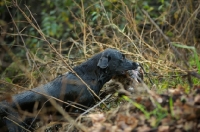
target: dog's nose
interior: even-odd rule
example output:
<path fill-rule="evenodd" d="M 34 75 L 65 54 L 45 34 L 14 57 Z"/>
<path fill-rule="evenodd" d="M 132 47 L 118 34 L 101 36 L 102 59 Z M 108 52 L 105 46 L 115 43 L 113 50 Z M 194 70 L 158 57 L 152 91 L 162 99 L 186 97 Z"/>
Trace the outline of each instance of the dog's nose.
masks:
<path fill-rule="evenodd" d="M 133 70 L 137 69 L 139 65 L 139 63 L 135 62 L 132 63 L 133 67 Z"/>

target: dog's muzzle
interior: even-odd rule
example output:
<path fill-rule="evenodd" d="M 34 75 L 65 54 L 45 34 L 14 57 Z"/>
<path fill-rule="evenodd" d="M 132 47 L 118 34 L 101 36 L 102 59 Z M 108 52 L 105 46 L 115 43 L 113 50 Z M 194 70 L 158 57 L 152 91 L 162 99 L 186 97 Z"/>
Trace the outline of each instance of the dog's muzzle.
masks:
<path fill-rule="evenodd" d="M 132 63 L 133 69 L 131 70 L 134 70 L 138 68 L 139 67 L 139 63 L 135 62 Z"/>

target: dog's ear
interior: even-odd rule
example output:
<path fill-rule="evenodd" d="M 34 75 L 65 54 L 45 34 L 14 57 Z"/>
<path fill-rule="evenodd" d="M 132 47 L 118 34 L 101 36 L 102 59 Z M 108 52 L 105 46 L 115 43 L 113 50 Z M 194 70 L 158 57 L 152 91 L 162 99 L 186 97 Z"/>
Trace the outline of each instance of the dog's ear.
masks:
<path fill-rule="evenodd" d="M 108 57 L 102 56 L 99 60 L 97 66 L 98 66 L 103 69 L 106 68 L 107 68 L 108 64 Z"/>

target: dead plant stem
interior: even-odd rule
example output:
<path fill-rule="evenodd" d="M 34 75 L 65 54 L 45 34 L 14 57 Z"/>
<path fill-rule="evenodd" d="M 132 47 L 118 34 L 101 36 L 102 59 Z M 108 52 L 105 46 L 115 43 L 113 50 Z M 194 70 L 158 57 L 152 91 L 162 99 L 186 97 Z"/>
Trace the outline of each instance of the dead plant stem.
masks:
<path fill-rule="evenodd" d="M 44 40 L 51 48 L 60 58 L 64 63 L 70 71 L 71 72 L 76 75 L 87 88 L 89 91 L 90 92 L 100 101 L 101 100 L 92 89 L 88 86 L 76 72 L 71 68 L 63 58 L 62 56 L 52 45 L 46 38 L 44 34 L 41 29 L 34 25 L 34 24 L 29 18 L 21 9 L 16 2 L 14 2 L 16 7 L 17 7 L 26 19 L 31 25 L 34 29 L 35 28 Z M 31 14 L 31 12 L 27 6 L 26 7 L 30 14 Z M 32 16 L 34 21 L 36 21 L 32 15 L 30 16 Z"/>

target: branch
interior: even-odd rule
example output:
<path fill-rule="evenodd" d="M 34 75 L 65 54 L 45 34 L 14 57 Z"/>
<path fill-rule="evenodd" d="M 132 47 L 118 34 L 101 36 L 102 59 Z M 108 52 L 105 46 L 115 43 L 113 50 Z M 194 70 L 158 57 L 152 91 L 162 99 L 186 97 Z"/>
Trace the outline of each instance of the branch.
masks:
<path fill-rule="evenodd" d="M 182 60 L 187 68 L 188 69 L 189 69 L 189 65 L 186 61 L 181 55 L 178 51 L 172 44 L 170 40 L 163 32 L 155 22 L 154 22 L 146 11 L 142 9 L 142 11 L 147 17 L 150 21 L 156 28 L 168 43 L 171 48 L 173 51 L 175 55 L 178 59 Z M 200 74 L 196 73 L 198 72 L 192 71 L 187 71 L 188 75 L 187 73 L 188 77 L 191 75 L 195 77 L 200 79 Z"/>

